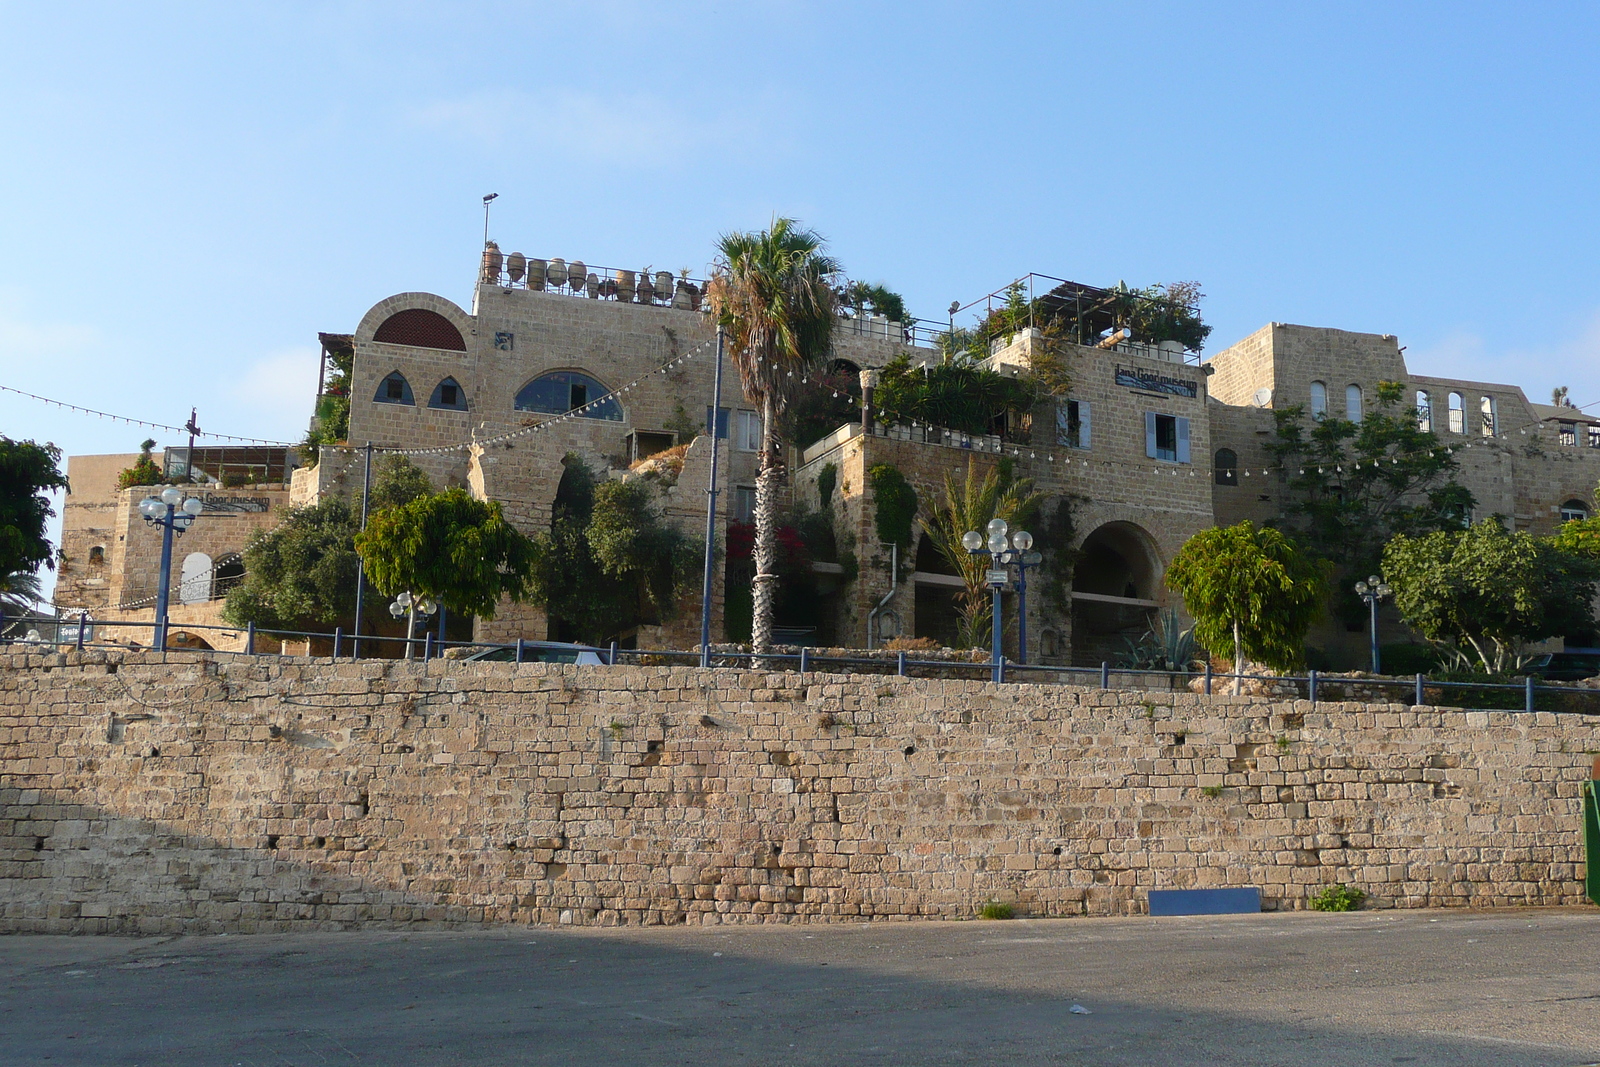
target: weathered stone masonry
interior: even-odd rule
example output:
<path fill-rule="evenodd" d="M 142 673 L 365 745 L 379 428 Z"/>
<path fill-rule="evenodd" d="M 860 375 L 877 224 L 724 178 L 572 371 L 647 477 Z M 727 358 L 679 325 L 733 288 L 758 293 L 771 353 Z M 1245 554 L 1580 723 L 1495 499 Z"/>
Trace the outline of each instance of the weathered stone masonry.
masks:
<path fill-rule="evenodd" d="M 1269 908 L 1298 908 L 1322 884 L 1354 882 L 1383 907 L 1581 903 L 1580 784 L 1600 743 L 1600 717 L 1474 713 L 1420 707 L 1251 702 L 1245 699 L 861 676 L 496 664 L 311 661 L 96 652 L 0 658 L 0 929 L 38 931 L 256 931 L 426 922 L 651 923 L 968 917 L 987 899 L 1012 901 L 1027 916 L 1138 912 L 1149 888 L 1259 884 Z"/>

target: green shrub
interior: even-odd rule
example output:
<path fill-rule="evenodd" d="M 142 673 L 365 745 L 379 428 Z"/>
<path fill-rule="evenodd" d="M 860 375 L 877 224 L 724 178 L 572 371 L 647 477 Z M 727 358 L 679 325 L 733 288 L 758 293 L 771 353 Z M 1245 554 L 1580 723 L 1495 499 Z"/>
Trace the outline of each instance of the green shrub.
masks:
<path fill-rule="evenodd" d="M 991 900 L 984 903 L 979 910 L 979 917 L 988 920 L 1008 920 L 1015 917 L 1015 911 L 1012 905 L 1008 903 Z"/>
<path fill-rule="evenodd" d="M 1342 885 L 1330 885 L 1311 897 L 1309 905 L 1312 910 L 1328 912 L 1344 912 L 1360 910 L 1366 894 L 1361 890 L 1352 886 Z"/>

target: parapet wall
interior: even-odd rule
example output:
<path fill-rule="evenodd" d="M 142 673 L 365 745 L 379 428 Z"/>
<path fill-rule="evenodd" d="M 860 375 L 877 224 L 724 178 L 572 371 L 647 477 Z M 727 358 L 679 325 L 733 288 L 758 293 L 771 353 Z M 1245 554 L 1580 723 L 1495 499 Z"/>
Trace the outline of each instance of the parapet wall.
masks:
<path fill-rule="evenodd" d="M 1381 907 L 1581 903 L 1580 787 L 1600 742 L 1600 718 L 1346 704 L 1264 703 L 1246 699 L 953 681 L 672 668 L 323 661 L 94 652 L 0 657 L 0 929 L 16 931 L 233 931 L 484 922 L 600 924 L 970 917 L 985 900 L 1009 901 L 1025 916 L 1140 912 L 1150 888 L 1258 884 L 1268 908 L 1301 908 L 1318 886 L 1353 882 Z"/>

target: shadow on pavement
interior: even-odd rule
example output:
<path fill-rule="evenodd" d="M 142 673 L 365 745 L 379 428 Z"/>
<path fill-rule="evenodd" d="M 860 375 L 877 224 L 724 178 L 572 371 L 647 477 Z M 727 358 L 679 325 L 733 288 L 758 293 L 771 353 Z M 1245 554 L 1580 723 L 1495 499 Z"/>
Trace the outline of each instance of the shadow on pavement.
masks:
<path fill-rule="evenodd" d="M 163 1064 L 908 1064 L 1263 1065 L 1426 1064 L 1568 1066 L 1600 1059 L 1600 974 L 1591 947 L 1600 941 L 1600 913 L 1533 909 L 1498 913 L 1379 913 L 1152 919 L 574 931 L 525 928 L 459 933 L 343 933 L 146 939 L 18 937 L 0 939 L 0 1063 Z"/>

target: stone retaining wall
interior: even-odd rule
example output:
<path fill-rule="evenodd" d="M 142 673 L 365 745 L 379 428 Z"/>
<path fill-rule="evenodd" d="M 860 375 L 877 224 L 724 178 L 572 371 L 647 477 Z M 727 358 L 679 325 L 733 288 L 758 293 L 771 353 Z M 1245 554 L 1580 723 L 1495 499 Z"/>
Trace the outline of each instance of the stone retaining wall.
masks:
<path fill-rule="evenodd" d="M 655 667 L 581 668 L 535 664 L 360 662 L 92 652 L 0 657 L 0 929 L 16 931 L 231 931 L 488 922 L 600 924 L 970 917 L 988 899 L 1012 902 L 1023 916 L 1140 912 L 1150 888 L 1259 884 L 1267 908 L 1300 908 L 1320 886 L 1353 882 L 1379 907 L 1582 903 L 1579 788 L 1600 745 L 1600 718 L 1260 700 L 943 680 Z"/>

